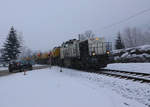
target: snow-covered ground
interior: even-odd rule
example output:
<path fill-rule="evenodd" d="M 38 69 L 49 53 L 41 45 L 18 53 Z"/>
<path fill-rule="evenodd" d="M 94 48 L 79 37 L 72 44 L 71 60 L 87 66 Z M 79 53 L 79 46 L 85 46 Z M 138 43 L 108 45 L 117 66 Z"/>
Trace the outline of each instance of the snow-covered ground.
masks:
<path fill-rule="evenodd" d="M 150 63 L 113 63 L 115 64 L 110 64 L 106 67 L 104 68 L 106 69 L 121 70 L 135 72 L 149 73 L 150 75 Z"/>
<path fill-rule="evenodd" d="M 150 106 L 150 85 L 148 84 L 143 84 L 131 81 L 118 79 L 111 77 L 89 73 L 81 72 L 76 70 L 66 69 L 62 69 L 63 72 L 59 72 L 61 68 L 57 67 L 52 67 L 51 69 L 49 68 L 41 70 L 34 70 L 30 72 L 27 72 L 27 75 L 23 75 L 23 73 L 19 73 L 0 78 L 0 107 L 148 107 L 149 104 Z"/>

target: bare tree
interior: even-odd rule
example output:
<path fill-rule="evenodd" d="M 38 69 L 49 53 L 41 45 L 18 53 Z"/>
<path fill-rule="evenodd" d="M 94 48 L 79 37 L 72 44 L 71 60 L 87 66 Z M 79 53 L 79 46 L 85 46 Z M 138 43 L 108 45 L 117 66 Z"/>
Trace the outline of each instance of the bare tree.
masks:
<path fill-rule="evenodd" d="M 95 35 L 92 30 L 87 30 L 89 31 L 85 31 L 85 33 L 81 34 L 78 35 L 80 41 L 81 40 L 85 40 L 89 38 L 94 38 L 95 36 Z"/>
<path fill-rule="evenodd" d="M 87 30 L 89 31 L 85 31 L 84 35 L 88 38 L 94 38 L 95 35 L 92 30 Z"/>
<path fill-rule="evenodd" d="M 137 45 L 138 37 L 137 30 L 138 29 L 134 28 L 131 30 L 133 41 L 133 46 L 137 46 L 138 44 Z"/>
<path fill-rule="evenodd" d="M 147 31 L 143 33 L 144 43 L 146 44 L 150 44 L 150 32 L 148 31 Z"/>
<path fill-rule="evenodd" d="M 125 47 L 128 48 L 142 45 L 149 44 L 150 44 L 150 32 L 146 31 L 148 32 L 144 32 L 139 29 L 138 30 L 135 26 L 135 28 L 126 28 L 122 34 L 120 35 L 122 35 L 124 39 Z"/>
<path fill-rule="evenodd" d="M 130 28 L 126 28 L 124 31 L 124 33 L 122 34 L 124 38 L 124 39 L 126 45 L 124 46 L 128 48 L 129 47 L 133 47 L 133 39 L 132 41 L 133 37 L 132 39 L 131 29 Z"/>
<path fill-rule="evenodd" d="M 22 52 L 19 57 L 22 58 L 27 57 L 31 57 L 33 55 L 33 51 L 30 49 L 24 46 L 23 48 L 22 46 Z"/>

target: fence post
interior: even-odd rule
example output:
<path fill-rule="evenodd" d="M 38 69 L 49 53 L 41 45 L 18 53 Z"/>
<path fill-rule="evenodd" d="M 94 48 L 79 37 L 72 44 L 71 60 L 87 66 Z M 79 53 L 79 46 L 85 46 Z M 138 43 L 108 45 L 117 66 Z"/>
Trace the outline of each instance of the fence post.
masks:
<path fill-rule="evenodd" d="M 24 75 L 26 75 L 26 70 L 24 70 Z"/>

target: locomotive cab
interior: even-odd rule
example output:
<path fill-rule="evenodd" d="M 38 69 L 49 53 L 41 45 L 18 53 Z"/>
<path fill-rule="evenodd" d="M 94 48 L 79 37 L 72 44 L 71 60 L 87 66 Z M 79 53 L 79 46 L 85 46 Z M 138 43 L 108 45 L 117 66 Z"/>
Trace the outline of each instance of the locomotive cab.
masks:
<path fill-rule="evenodd" d="M 80 57 L 83 63 L 84 66 L 85 64 L 86 68 L 94 68 L 98 69 L 104 67 L 106 67 L 109 62 L 109 57 L 108 59 L 110 52 L 110 45 L 111 47 L 110 43 L 106 42 L 104 42 L 104 38 L 90 38 L 84 41 L 81 41 L 79 45 L 80 51 Z M 109 43 L 109 47 L 108 45 Z"/>

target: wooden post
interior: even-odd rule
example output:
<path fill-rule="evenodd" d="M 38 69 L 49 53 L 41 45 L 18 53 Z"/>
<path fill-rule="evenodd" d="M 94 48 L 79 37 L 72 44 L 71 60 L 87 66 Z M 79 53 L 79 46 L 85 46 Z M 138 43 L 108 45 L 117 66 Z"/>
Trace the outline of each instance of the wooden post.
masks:
<path fill-rule="evenodd" d="M 62 72 L 62 67 L 60 67 L 60 72 Z"/>
<path fill-rule="evenodd" d="M 52 65 L 51 56 L 49 58 L 50 69 Z"/>
<path fill-rule="evenodd" d="M 24 75 L 26 75 L 26 70 L 24 70 Z"/>

